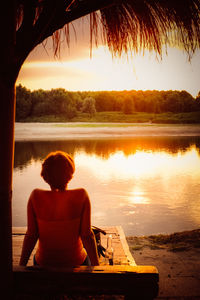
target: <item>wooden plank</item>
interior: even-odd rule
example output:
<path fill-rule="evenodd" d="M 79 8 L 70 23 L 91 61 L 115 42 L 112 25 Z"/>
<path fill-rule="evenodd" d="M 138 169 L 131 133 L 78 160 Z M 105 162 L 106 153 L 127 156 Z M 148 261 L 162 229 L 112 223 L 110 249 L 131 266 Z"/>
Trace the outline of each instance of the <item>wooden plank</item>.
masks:
<path fill-rule="evenodd" d="M 29 294 L 49 295 L 56 294 L 85 294 L 94 295 L 100 294 L 127 295 L 132 296 L 132 299 L 152 299 L 158 295 L 158 272 L 156 268 L 152 266 L 125 266 L 119 265 L 117 266 L 108 266 L 82 267 L 62 269 L 44 269 L 33 267 L 26 268 L 24 267 L 14 267 L 14 290 L 16 294 L 24 293 Z"/>
<path fill-rule="evenodd" d="M 114 265 L 136 265 L 135 261 L 131 254 L 129 250 L 129 247 L 125 237 L 125 235 L 121 226 L 114 226 L 112 227 L 104 227 L 101 229 L 105 230 L 107 234 L 105 235 L 101 235 L 101 237 L 102 245 L 106 248 L 107 241 L 107 237 L 108 235 L 112 235 L 112 244 L 114 251 Z M 104 264 L 104 262 L 102 258 L 101 259 L 100 263 L 103 264 Z"/>
<path fill-rule="evenodd" d="M 19 262 L 21 254 L 22 247 L 24 236 L 26 231 L 26 227 L 13 227 L 12 230 L 13 249 L 13 266 L 15 266 L 19 264 Z M 30 257 L 27 265 L 29 266 L 33 265 L 33 256 L 36 250 L 37 245 L 36 244 L 35 248 L 32 253 Z"/>
<path fill-rule="evenodd" d="M 12 227 L 12 234 L 15 235 L 22 235 L 20 234 L 24 235 L 26 232 L 27 227 Z"/>
<path fill-rule="evenodd" d="M 149 276 L 148 274 L 154 274 L 158 275 L 158 271 L 156 267 L 154 266 L 147 266 L 141 265 L 137 266 L 121 265 L 105 265 L 101 266 L 89 266 L 91 267 L 84 266 L 80 266 L 72 268 L 73 267 L 66 268 L 62 268 L 46 267 L 44 268 L 36 266 L 25 267 L 23 266 L 18 266 L 14 267 L 15 271 L 19 272 L 20 273 L 24 272 L 29 273 L 34 272 L 43 273 L 47 272 L 54 273 L 54 272 L 59 273 L 87 273 L 93 273 L 101 274 L 99 273 L 107 274 L 111 273 L 127 274 L 134 273 L 133 277 L 140 277 L 140 274 L 144 275 Z"/>
<path fill-rule="evenodd" d="M 134 266 L 136 266 L 136 263 L 130 251 L 125 235 L 123 230 L 121 226 L 117 226 L 117 229 L 119 233 L 120 239 L 124 252 L 125 255 L 127 259 L 129 265 Z"/>

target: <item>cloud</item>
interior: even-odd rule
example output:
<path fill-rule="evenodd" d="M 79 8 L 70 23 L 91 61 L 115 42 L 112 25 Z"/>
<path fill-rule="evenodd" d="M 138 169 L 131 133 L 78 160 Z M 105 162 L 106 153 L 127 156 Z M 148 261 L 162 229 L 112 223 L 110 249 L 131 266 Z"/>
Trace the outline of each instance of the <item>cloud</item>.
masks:
<path fill-rule="evenodd" d="M 42 79 L 46 77 L 51 78 L 60 77 L 64 77 L 64 76 L 68 77 L 72 77 L 77 78 L 75 77 L 79 76 L 80 71 L 74 69 L 69 67 L 68 66 L 67 68 L 65 63 L 55 62 L 35 62 L 37 63 L 31 62 L 33 63 L 27 63 L 23 68 L 20 74 L 20 78 L 26 78 L 26 80 L 29 80 Z"/>

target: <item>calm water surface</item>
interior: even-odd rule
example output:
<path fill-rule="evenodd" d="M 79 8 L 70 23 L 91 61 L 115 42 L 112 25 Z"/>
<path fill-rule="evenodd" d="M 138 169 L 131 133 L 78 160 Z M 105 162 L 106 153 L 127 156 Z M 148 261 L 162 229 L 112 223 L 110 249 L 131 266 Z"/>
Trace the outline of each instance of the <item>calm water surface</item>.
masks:
<path fill-rule="evenodd" d="M 89 193 L 92 205 L 92 224 L 98 226 L 105 226 L 122 225 L 126 235 L 136 235 L 164 233 L 194 229 L 200 226 L 200 137 L 194 137 L 152 137 L 142 138 L 116 139 L 91 139 L 43 142 L 16 142 L 15 149 L 15 161 L 13 195 L 13 226 L 26 226 L 26 206 L 30 192 L 37 187 L 47 189 L 47 185 L 40 176 L 41 163 L 43 159 L 50 151 L 61 150 L 68 152 L 75 158 L 76 172 L 68 188 L 84 187 Z"/>

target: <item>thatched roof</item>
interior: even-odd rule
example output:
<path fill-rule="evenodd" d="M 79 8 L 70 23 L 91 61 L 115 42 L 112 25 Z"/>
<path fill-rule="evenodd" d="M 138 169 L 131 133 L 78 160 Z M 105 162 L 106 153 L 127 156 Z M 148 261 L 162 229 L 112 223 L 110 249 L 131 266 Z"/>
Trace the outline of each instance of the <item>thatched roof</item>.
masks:
<path fill-rule="evenodd" d="M 60 30 L 64 30 L 68 43 L 69 41 L 69 31 L 67 25 L 73 21 L 88 14 L 90 15 L 91 42 L 93 37 L 98 43 L 99 29 L 102 34 L 105 42 L 113 54 L 121 55 L 123 51 L 127 52 L 129 50 L 138 52 L 145 49 L 150 50 L 154 50 L 160 55 L 163 45 L 167 45 L 172 44 L 184 48 L 190 56 L 200 45 L 200 0 L 101 0 L 18 0 L 18 15 L 17 40 L 18 44 L 23 43 L 30 43 L 26 51 L 31 50 L 49 36 L 53 36 L 55 51 L 59 50 L 60 42 Z M 21 47 L 18 48 L 22 51 Z"/>
<path fill-rule="evenodd" d="M 135 1 L 130 0 L 126 1 L 123 1 L 122 4 L 107 8 L 101 11 L 101 17 L 103 21 L 106 37 L 108 45 L 111 50 L 120 54 L 122 50 L 132 49 L 136 51 L 145 49 L 154 50 L 160 54 L 161 52 L 162 46 L 171 43 L 183 47 L 189 53 L 193 53 L 200 45 L 200 1 L 196 0 L 137 0 Z"/>

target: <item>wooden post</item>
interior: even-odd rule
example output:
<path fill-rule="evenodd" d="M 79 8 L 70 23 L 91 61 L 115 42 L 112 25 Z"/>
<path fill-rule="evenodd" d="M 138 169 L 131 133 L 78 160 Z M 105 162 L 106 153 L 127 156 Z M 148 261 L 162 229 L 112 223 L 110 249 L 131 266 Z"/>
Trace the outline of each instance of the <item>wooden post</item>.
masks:
<path fill-rule="evenodd" d="M 10 96 L 10 101 L 6 101 L 1 107 L 0 114 L 0 236 L 1 240 L 0 245 L 1 269 L 1 296 L 3 292 L 3 299 L 10 299 L 9 293 L 11 292 L 12 280 L 12 216 L 11 211 L 12 207 L 11 203 L 12 193 L 12 173 L 13 165 L 14 143 L 14 131 L 15 97 L 14 86 L 6 90 L 4 85 L 0 81 L 0 85 L 1 97 L 3 98 L 5 94 Z"/>
<path fill-rule="evenodd" d="M 15 90 L 16 72 L 15 49 L 16 11 L 15 0 L 6 1 L 4 7 L 0 12 L 0 32 L 1 39 L 0 56 L 1 60 L 0 75 L 0 99 L 1 103 L 0 116 L 0 240 L 0 252 L 1 266 L 0 270 L 1 280 L 1 296 L 3 300 L 12 299 L 12 231 L 12 216 L 11 212 L 12 184 L 13 159 L 14 153 L 14 133 L 15 111 Z"/>

